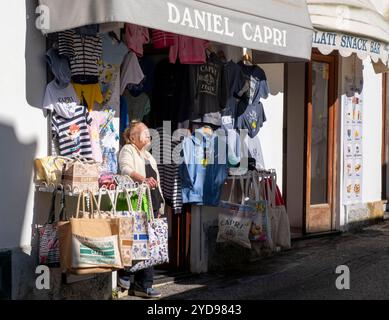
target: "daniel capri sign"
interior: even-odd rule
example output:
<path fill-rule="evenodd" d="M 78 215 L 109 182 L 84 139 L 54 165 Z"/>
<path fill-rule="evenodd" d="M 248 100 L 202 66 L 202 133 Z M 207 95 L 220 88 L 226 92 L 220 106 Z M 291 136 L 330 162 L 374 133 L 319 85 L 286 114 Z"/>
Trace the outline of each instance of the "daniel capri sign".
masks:
<path fill-rule="evenodd" d="M 265 25 L 254 24 L 250 22 L 242 22 L 238 31 L 236 29 L 236 25 L 232 23 L 230 18 L 222 15 L 187 7 L 180 8 L 176 5 L 168 1 L 167 4 L 169 17 L 167 22 L 207 33 L 213 33 L 216 35 L 233 38 L 240 35 L 246 41 L 268 44 L 278 47 L 286 47 L 288 34 L 287 30 Z"/>
<path fill-rule="evenodd" d="M 246 48 L 305 60 L 309 60 L 311 56 L 313 30 L 307 6 L 305 0 L 276 0 L 262 1 L 240 0 L 99 0 L 39 0 L 41 7 L 46 9 L 38 12 L 39 16 L 38 27 L 46 34 L 71 29 L 80 26 L 98 23 L 120 21 L 186 36 L 217 42 L 242 48 Z"/>

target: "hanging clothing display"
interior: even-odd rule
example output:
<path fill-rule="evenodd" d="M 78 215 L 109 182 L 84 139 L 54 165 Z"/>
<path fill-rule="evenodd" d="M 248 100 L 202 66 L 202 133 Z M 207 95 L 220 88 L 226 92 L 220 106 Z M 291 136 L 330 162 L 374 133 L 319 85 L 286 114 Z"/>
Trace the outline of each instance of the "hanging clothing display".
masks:
<path fill-rule="evenodd" d="M 224 74 L 224 64 L 219 60 L 215 54 L 211 54 L 206 63 L 201 65 L 194 65 L 190 66 L 190 72 L 189 85 L 191 104 L 191 119 L 201 118 L 207 114 L 219 112 L 225 108 L 227 100 L 228 90 L 226 80 Z M 217 125 L 221 125 L 219 117 Z M 210 115 L 210 119 L 215 118 Z"/>
<path fill-rule="evenodd" d="M 99 104 L 103 103 L 104 99 L 102 95 L 101 89 L 99 84 L 98 83 L 94 84 L 81 84 L 73 82 L 72 83 L 75 91 L 81 102 L 81 104 L 88 108 L 89 111 L 92 111 L 95 105 L 95 103 Z"/>
<path fill-rule="evenodd" d="M 152 31 L 152 42 L 153 46 L 155 49 L 159 49 L 168 48 L 174 45 L 176 41 L 176 35 L 172 33 L 154 29 Z"/>
<path fill-rule="evenodd" d="M 217 206 L 220 200 L 222 186 L 227 178 L 228 174 L 226 155 L 225 151 L 219 152 L 219 146 L 222 147 L 225 143 L 222 138 L 213 133 L 209 134 L 207 129 L 202 128 L 195 131 L 192 136 L 184 139 L 183 144 L 183 153 L 184 161 L 180 167 L 180 173 L 182 184 L 182 193 L 183 203 L 189 203 L 198 205 Z"/>
<path fill-rule="evenodd" d="M 121 66 L 120 73 L 120 93 L 123 94 L 128 84 L 138 84 L 143 80 L 144 76 L 143 72 L 139 64 L 138 58 L 136 56 L 133 52 L 128 52 L 124 59 Z"/>
<path fill-rule="evenodd" d="M 92 150 L 88 127 L 93 122 L 86 108 L 82 106 L 77 106 L 75 109 L 73 114 L 69 114 L 68 109 L 66 113 L 58 113 L 55 109 L 52 115 L 52 133 L 58 138 L 60 155 L 63 156 L 70 156 L 80 155 L 90 159 L 92 158 Z"/>
<path fill-rule="evenodd" d="M 107 34 L 102 35 L 102 53 L 101 60 L 106 64 L 120 65 L 122 63 L 125 56 L 128 52 L 128 48 L 126 46 L 123 42 L 118 42 L 118 40 L 114 38 Z"/>
<path fill-rule="evenodd" d="M 269 89 L 266 75 L 263 69 L 256 65 L 245 65 L 242 61 L 238 63 L 243 72 L 246 76 L 246 80 L 250 83 L 250 89 L 248 99 L 249 97 L 249 104 L 256 104 L 260 102 L 260 99 L 267 99 L 269 94 Z"/>
<path fill-rule="evenodd" d="M 224 68 L 225 74 L 228 90 L 228 98 L 232 98 L 233 97 L 237 98 L 241 98 L 244 93 L 245 84 L 246 82 L 245 75 L 241 67 L 237 64 L 232 61 L 230 61 L 225 64 Z"/>
<path fill-rule="evenodd" d="M 169 56 L 170 63 L 176 63 L 178 57 L 181 64 L 192 64 L 190 65 L 199 64 L 204 64 L 206 61 L 206 55 L 205 50 L 207 47 L 209 42 L 205 40 L 180 35 L 176 35 L 174 39 L 174 45 L 171 46 Z"/>
<path fill-rule="evenodd" d="M 59 55 L 59 51 L 57 49 L 51 48 L 47 51 L 46 56 L 46 61 L 48 64 L 56 80 L 58 87 L 62 87 L 61 88 L 65 87 L 70 83 L 71 79 L 71 72 L 68 59 L 65 57 Z"/>
<path fill-rule="evenodd" d="M 111 107 L 115 110 L 119 110 L 120 106 L 120 66 L 125 56 L 128 52 L 128 49 L 125 44 L 121 42 L 107 34 L 102 36 L 103 49 L 102 58 L 99 62 L 99 81 L 101 86 L 104 99 L 102 104 L 103 108 L 107 108 Z"/>
<path fill-rule="evenodd" d="M 99 72 L 100 74 L 99 79 L 102 90 L 103 99 L 102 106 L 105 108 L 110 107 L 116 109 L 114 110 L 119 110 L 120 102 L 120 65 L 111 64 L 107 64 L 103 61 L 100 61 L 99 66 Z"/>
<path fill-rule="evenodd" d="M 43 101 L 43 110 L 46 115 L 46 111 L 53 111 L 62 112 L 66 117 L 70 117 L 74 112 L 76 106 L 80 105 L 80 101 L 73 87 L 70 83 L 63 88 L 58 86 L 57 81 L 53 79 L 46 87 L 45 93 Z"/>
<path fill-rule="evenodd" d="M 91 36 L 78 34 L 73 30 L 68 30 L 59 33 L 58 38 L 59 54 L 69 58 L 73 81 L 82 84 L 94 84 L 98 83 L 98 67 L 97 62 L 100 60 L 102 52 L 102 41 L 100 35 Z"/>
<path fill-rule="evenodd" d="M 160 175 L 162 192 L 167 204 L 171 207 L 174 213 L 181 213 L 182 207 L 182 197 L 181 190 L 182 188 L 179 170 L 180 150 L 179 146 L 182 141 L 176 141 L 162 128 L 156 128 L 159 135 L 159 139 L 158 143 L 160 156 L 159 160 L 158 169 Z"/>
<path fill-rule="evenodd" d="M 126 23 L 125 26 L 125 40 L 127 47 L 137 55 L 137 56 L 142 57 L 143 55 L 143 46 L 146 44 L 150 42 L 149 32 L 148 28 L 143 27 L 141 26 L 128 23 Z"/>
<path fill-rule="evenodd" d="M 260 129 L 262 128 L 263 124 L 266 120 L 264 109 L 262 103 L 252 104 L 248 104 L 248 101 L 244 99 L 238 101 L 234 107 L 236 108 L 235 112 L 236 122 L 236 128 L 248 130 L 248 134 L 250 138 L 254 138 L 258 134 Z"/>
<path fill-rule="evenodd" d="M 150 94 L 152 93 L 154 86 L 154 74 L 155 66 L 153 62 L 150 58 L 146 57 L 141 57 L 143 58 L 139 58 L 139 64 L 144 75 L 144 77 L 142 81 L 138 84 L 131 83 L 127 85 L 127 86 L 129 90 L 133 96 L 137 96 L 141 93 L 144 92 Z"/>
<path fill-rule="evenodd" d="M 153 209 L 155 207 L 154 211 L 159 210 L 156 208 L 159 208 L 163 202 L 163 198 L 159 188 L 155 188 L 150 190 L 151 200 Z M 157 172 L 153 169 L 151 164 L 150 161 L 146 160 L 145 163 L 145 167 L 146 177 L 149 178 L 154 178 L 157 182 L 158 180 L 158 176 Z"/>
<path fill-rule="evenodd" d="M 102 34 L 113 32 L 116 34 L 117 38 L 120 38 L 121 33 L 121 29 L 124 28 L 124 23 L 122 22 L 108 22 L 104 23 L 101 23 L 99 26 L 99 32 Z"/>
<path fill-rule="evenodd" d="M 75 33 L 84 36 L 96 36 L 99 31 L 99 25 L 97 24 L 90 24 L 92 25 L 88 25 L 80 27 L 74 29 Z"/>
<path fill-rule="evenodd" d="M 90 114 L 92 121 L 89 127 L 89 133 L 91 142 L 92 156 L 95 161 L 99 163 L 103 163 L 100 135 L 100 128 L 104 125 L 106 121 L 106 117 L 105 117 L 103 112 L 97 111 L 92 111 Z"/>
<path fill-rule="evenodd" d="M 260 135 L 256 135 L 254 138 L 250 138 L 250 136 L 246 136 L 245 142 L 244 142 L 248 151 L 248 155 L 250 159 L 251 158 L 255 160 L 255 169 L 260 170 L 266 169 L 265 165 L 262 150 L 260 138 Z"/>
<path fill-rule="evenodd" d="M 171 121 L 173 131 L 177 128 L 179 122 L 189 119 L 190 111 L 188 106 L 190 105 L 189 82 L 189 65 L 175 64 L 171 64 L 167 58 L 157 64 L 155 71 L 155 85 L 152 96 L 153 106 L 151 111 L 152 115 L 152 123 L 153 127 L 161 127 L 163 121 Z"/>
<path fill-rule="evenodd" d="M 134 121 L 132 120 L 142 121 L 146 115 L 148 115 L 151 109 L 150 103 L 150 99 L 146 93 L 141 93 L 141 94 L 137 96 L 133 96 L 129 91 L 130 90 L 126 90 L 123 95 L 123 96 L 126 100 L 127 107 L 128 111 L 128 116 L 129 122 Z"/>

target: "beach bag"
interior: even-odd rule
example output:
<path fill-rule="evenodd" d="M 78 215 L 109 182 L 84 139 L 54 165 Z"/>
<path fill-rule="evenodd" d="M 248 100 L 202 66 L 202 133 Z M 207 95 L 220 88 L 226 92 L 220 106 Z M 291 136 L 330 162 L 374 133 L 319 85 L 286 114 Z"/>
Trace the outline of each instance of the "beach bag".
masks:
<path fill-rule="evenodd" d="M 51 267 L 59 267 L 60 263 L 59 239 L 58 234 L 58 227 L 55 221 L 55 205 L 57 190 L 52 193 L 52 198 L 51 205 L 47 222 L 43 226 L 38 228 L 39 238 L 39 264 L 44 265 Z M 63 189 L 62 193 L 60 205 L 60 211 L 59 218 L 61 221 L 65 220 L 65 194 Z"/>
<path fill-rule="evenodd" d="M 153 212 L 151 197 L 149 187 L 147 187 L 146 192 L 149 204 L 148 227 L 149 242 L 150 258 L 146 260 L 136 263 L 130 270 L 131 272 L 135 272 L 143 269 L 155 266 L 164 264 L 169 262 L 168 239 L 168 223 L 166 218 L 155 218 Z"/>
<path fill-rule="evenodd" d="M 152 212 L 150 213 L 151 206 L 151 202 L 148 204 L 149 212 L 146 212 L 141 209 L 143 196 L 145 192 L 146 185 L 142 184 L 138 189 L 138 199 L 137 206 L 135 212 L 132 208 L 131 199 L 133 195 L 133 191 L 126 192 L 127 205 L 129 209 L 129 214 L 134 220 L 133 234 L 132 253 L 132 259 L 135 261 L 146 260 L 150 259 L 149 235 L 148 232 L 148 222 L 149 220 L 148 215 L 153 214 Z"/>
<path fill-rule="evenodd" d="M 277 203 L 283 203 L 281 196 L 277 190 L 277 186 L 276 181 L 265 180 L 264 183 L 266 187 L 269 205 L 269 215 L 271 223 L 271 232 L 274 245 L 282 248 L 283 249 L 291 249 L 291 239 L 290 224 L 286 209 L 284 205 L 277 205 Z"/>
<path fill-rule="evenodd" d="M 76 218 L 70 218 L 70 221 L 59 224 L 60 246 L 60 255 L 61 269 L 64 271 L 69 271 L 76 274 L 90 274 L 106 272 L 110 272 L 122 268 L 121 256 L 119 248 L 118 231 L 114 224 L 112 224 L 111 218 L 104 217 L 97 206 L 96 214 L 93 209 L 93 205 L 98 203 L 92 193 L 83 191 L 79 196 L 77 205 Z M 88 195 L 90 198 L 90 212 L 85 211 L 85 200 Z M 83 211 L 80 211 L 80 202 L 82 198 Z"/>
<path fill-rule="evenodd" d="M 256 173 L 251 173 L 248 178 L 246 182 L 246 195 L 248 196 L 245 200 L 245 204 L 253 208 L 255 211 L 250 232 L 250 240 L 254 242 L 261 242 L 263 248 L 266 247 L 273 250 L 274 248 L 272 237 L 271 221 L 269 217 L 269 204 L 266 200 L 262 195 L 261 189 L 261 185 L 259 181 L 259 177 L 254 174 Z M 254 191 L 250 193 L 249 190 Z"/>
<path fill-rule="evenodd" d="M 86 159 L 80 156 L 76 156 L 78 157 L 73 158 L 65 164 L 63 172 L 63 179 L 62 183 L 66 188 L 69 187 L 73 190 L 84 191 L 99 191 L 99 165 L 96 161 Z"/>
<path fill-rule="evenodd" d="M 235 182 L 236 178 L 233 178 L 230 194 L 228 201 L 220 201 L 219 205 L 220 211 L 218 218 L 218 230 L 217 241 L 218 243 L 231 242 L 246 248 L 251 249 L 251 243 L 249 237 L 254 214 L 255 214 L 255 210 L 244 203 L 244 184 L 243 179 L 240 179 L 242 190 L 242 199 L 241 204 L 232 203 L 232 196 L 235 189 Z"/>

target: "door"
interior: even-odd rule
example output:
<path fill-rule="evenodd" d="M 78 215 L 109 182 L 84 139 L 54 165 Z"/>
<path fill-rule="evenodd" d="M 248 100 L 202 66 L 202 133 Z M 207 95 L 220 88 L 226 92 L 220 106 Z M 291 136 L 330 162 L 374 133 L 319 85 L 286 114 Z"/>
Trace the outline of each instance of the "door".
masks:
<path fill-rule="evenodd" d="M 307 143 L 306 147 L 307 153 L 306 159 L 307 167 L 306 178 L 305 229 L 306 233 L 315 233 L 331 231 L 333 227 L 334 195 L 334 173 L 335 159 L 334 155 L 335 149 L 334 145 L 335 139 L 335 123 L 337 72 L 336 71 L 336 56 L 325 56 L 318 54 L 313 54 L 312 60 L 309 65 L 308 76 L 308 95 L 307 116 L 306 139 Z"/>

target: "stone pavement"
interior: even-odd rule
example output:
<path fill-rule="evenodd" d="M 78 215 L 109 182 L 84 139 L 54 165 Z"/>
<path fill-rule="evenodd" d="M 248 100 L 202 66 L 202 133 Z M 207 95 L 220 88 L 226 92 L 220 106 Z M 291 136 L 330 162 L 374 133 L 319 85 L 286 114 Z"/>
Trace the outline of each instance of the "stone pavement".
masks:
<path fill-rule="evenodd" d="M 225 299 L 229 300 L 242 299 L 248 300 L 269 299 L 389 299 L 389 221 L 378 225 L 367 227 L 358 232 L 294 242 L 292 250 L 280 253 L 243 268 L 224 274 L 215 274 L 195 275 L 180 282 L 163 285 L 158 288 L 163 294 L 163 299 L 172 300 L 186 300 L 199 299 L 204 300 Z M 335 285 L 338 275 L 334 272 L 339 265 L 346 265 L 350 268 L 351 278 L 351 290 L 338 290 Z M 127 296 L 121 299 L 129 300 L 138 299 L 131 296 Z"/>

